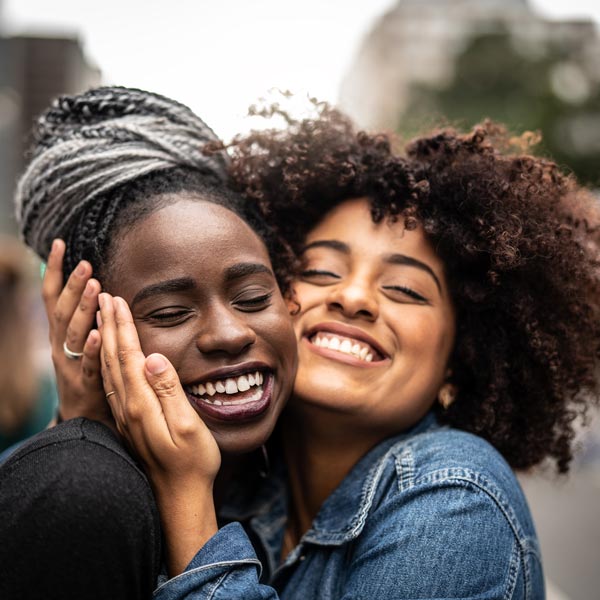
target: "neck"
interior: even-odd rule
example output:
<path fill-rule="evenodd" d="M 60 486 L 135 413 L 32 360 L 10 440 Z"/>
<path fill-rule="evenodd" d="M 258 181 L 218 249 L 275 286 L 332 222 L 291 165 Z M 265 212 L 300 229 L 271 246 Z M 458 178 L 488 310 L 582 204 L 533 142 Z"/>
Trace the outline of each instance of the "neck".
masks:
<path fill-rule="evenodd" d="M 297 544 L 302 535 L 309 529 L 323 503 L 340 484 L 357 462 L 375 445 L 380 441 L 380 437 L 366 436 L 364 430 L 358 430 L 338 414 L 333 414 L 320 408 L 303 406 L 301 411 L 294 409 L 292 400 L 292 406 L 288 408 L 282 417 L 283 448 L 288 470 L 290 490 L 290 511 L 288 525 L 288 532 Z"/>

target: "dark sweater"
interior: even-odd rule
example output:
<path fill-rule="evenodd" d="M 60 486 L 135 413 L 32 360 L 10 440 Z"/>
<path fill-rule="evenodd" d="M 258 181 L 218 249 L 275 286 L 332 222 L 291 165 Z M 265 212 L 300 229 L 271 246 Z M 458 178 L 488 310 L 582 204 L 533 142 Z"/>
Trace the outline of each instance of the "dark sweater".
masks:
<path fill-rule="evenodd" d="M 160 567 L 160 532 L 158 511 L 147 479 L 110 429 L 96 422 L 78 418 L 42 432 L 17 449 L 0 467 L 0 599 L 5 600 L 52 599 L 71 600 L 133 600 L 151 598 Z"/>

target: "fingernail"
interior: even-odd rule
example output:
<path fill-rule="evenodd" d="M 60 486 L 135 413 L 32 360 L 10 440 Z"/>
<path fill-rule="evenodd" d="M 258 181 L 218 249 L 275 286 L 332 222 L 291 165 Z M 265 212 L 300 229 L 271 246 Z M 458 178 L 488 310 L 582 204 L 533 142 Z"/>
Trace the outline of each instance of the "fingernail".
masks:
<path fill-rule="evenodd" d="M 146 358 L 146 367 L 151 375 L 159 375 L 167 369 L 167 363 L 165 359 L 162 355 L 158 354 L 152 354 Z"/>
<path fill-rule="evenodd" d="M 89 297 L 93 295 L 94 291 L 94 287 L 90 279 L 86 284 L 86 286 L 84 290 L 84 296 Z"/>
<path fill-rule="evenodd" d="M 58 247 L 58 239 L 54 239 L 51 246 L 51 253 L 53 253 L 57 251 Z"/>
<path fill-rule="evenodd" d="M 76 275 L 81 276 L 83 276 L 85 273 L 86 272 L 85 265 L 84 263 L 80 262 L 75 271 Z"/>
<path fill-rule="evenodd" d="M 105 293 L 101 293 L 98 298 L 98 303 L 100 308 L 103 309 L 105 304 L 105 299 L 106 295 Z"/>
<path fill-rule="evenodd" d="M 96 314 L 96 319 L 98 327 L 102 327 L 102 319 L 100 311 L 97 311 Z"/>

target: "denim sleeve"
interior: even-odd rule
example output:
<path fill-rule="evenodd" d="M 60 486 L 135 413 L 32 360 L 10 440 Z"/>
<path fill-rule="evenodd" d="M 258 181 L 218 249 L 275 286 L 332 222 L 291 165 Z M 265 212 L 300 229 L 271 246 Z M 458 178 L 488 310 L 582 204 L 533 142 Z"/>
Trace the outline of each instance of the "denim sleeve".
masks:
<path fill-rule="evenodd" d="M 199 551 L 183 573 L 167 581 L 155 590 L 153 600 L 236 600 L 277 600 L 278 596 L 274 589 L 259 583 L 261 565 L 245 532 L 239 523 L 230 523 L 219 530 Z"/>
<path fill-rule="evenodd" d="M 355 541 L 342 596 L 343 600 L 366 598 L 374 599 L 454 598 L 483 600 L 537 598 L 544 596 L 525 595 L 526 584 L 524 580 L 521 565 L 521 550 L 511 525 L 494 498 L 473 484 L 461 481 L 443 483 L 438 482 L 418 485 L 401 492 L 393 492 L 369 515 L 362 533 Z"/>

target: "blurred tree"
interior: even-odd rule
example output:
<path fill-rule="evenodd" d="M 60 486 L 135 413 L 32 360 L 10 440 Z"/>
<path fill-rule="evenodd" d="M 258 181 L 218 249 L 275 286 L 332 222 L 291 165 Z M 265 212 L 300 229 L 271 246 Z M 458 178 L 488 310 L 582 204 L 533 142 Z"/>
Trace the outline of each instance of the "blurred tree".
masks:
<path fill-rule="evenodd" d="M 597 79 L 590 77 L 581 58 L 581 40 L 562 41 L 552 40 L 537 41 L 518 38 L 500 27 L 495 32 L 479 35 L 473 38 L 456 60 L 454 78 L 444 87 L 437 88 L 414 85 L 411 89 L 408 107 L 401 116 L 399 130 L 404 137 L 413 136 L 440 123 L 455 125 L 462 128 L 469 127 L 487 117 L 504 123 L 513 131 L 533 130 L 542 133 L 542 141 L 535 152 L 551 157 L 567 170 L 573 171 L 580 181 L 596 187 L 600 186 L 600 86 Z"/>

